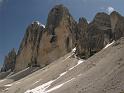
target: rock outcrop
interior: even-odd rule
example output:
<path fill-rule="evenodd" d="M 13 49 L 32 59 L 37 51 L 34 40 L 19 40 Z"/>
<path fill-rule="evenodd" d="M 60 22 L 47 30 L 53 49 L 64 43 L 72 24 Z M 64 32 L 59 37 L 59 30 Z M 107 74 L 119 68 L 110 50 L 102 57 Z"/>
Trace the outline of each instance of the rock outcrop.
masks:
<path fill-rule="evenodd" d="M 1 68 L 1 72 L 5 72 L 9 70 L 13 71 L 15 67 L 16 56 L 16 52 L 15 49 L 13 49 L 7 54 L 9 55 L 5 56 L 3 67 Z"/>
<path fill-rule="evenodd" d="M 91 23 L 87 24 L 87 23 L 85 19 L 82 19 L 82 22 L 80 18 L 78 25 L 77 26 L 78 29 L 77 30 L 78 37 L 77 44 L 78 42 L 77 47 L 77 55 L 82 58 L 87 58 L 91 56 L 99 51 L 114 40 L 118 40 L 120 38 L 124 36 L 124 17 L 119 14 L 119 13 L 115 11 L 113 12 L 109 15 L 105 13 L 101 12 L 103 13 L 97 13 L 95 17 Z"/>
<path fill-rule="evenodd" d="M 95 17 L 92 22 L 88 24 L 87 20 L 83 17 L 79 19 L 79 23 L 76 23 L 76 22 L 70 14 L 68 9 L 62 5 L 56 5 L 55 7 L 51 9 L 48 15 L 47 23 L 45 28 L 41 23 L 37 22 L 39 21 L 34 21 L 33 23 L 29 25 L 24 36 L 17 54 L 16 59 L 15 70 L 12 66 L 6 67 L 8 68 L 3 70 L 13 69 L 16 72 L 21 70 L 27 67 L 43 67 L 49 64 L 59 58 L 70 52 L 75 46 L 76 48 L 76 55 L 81 58 L 86 59 L 98 52 L 102 49 L 108 44 L 112 42 L 113 40 L 117 40 L 121 37 L 124 36 L 124 17 L 122 16 L 118 13 L 114 11 L 109 15 L 105 13 L 101 12 L 102 13 L 97 13 Z M 9 64 L 6 61 L 5 61 L 5 65 Z M 9 60 L 8 56 L 6 59 Z M 10 58 L 10 63 L 12 62 Z"/>
<path fill-rule="evenodd" d="M 73 33 L 75 33 L 76 25 L 76 23 L 70 14 L 67 8 L 66 8 L 62 5 L 58 5 L 51 9 L 51 10 L 48 16 L 47 23 L 45 29 L 40 25 L 39 24 L 41 23 L 35 22 L 29 26 L 24 37 L 17 55 L 16 66 L 15 72 L 23 69 L 27 67 L 28 66 L 39 66 L 43 67 L 49 64 L 53 61 L 71 51 L 74 46 L 73 40 L 74 41 L 75 39 Z"/>
<path fill-rule="evenodd" d="M 49 64 L 50 63 L 60 57 L 65 55 L 67 53 L 71 51 L 74 46 L 73 40 L 74 38 L 73 39 L 73 34 L 75 30 L 76 26 L 76 23 L 70 14 L 67 8 L 62 5 L 58 5 L 56 6 L 52 9 L 51 10 L 49 14 L 48 15 L 47 23 L 46 26 L 46 30 L 40 42 L 41 42 L 40 45 L 41 43 L 39 50 L 38 62 L 40 62 L 40 64 L 45 65 Z"/>
<path fill-rule="evenodd" d="M 23 69 L 29 66 L 38 66 L 37 62 L 38 52 L 39 47 L 41 38 L 42 38 L 42 34 L 44 33 L 44 27 L 37 21 L 34 22 L 28 26 L 28 27 L 25 34 L 20 46 L 19 50 L 18 51 L 16 61 L 16 65 L 15 70 L 19 70 L 18 71 Z"/>
<path fill-rule="evenodd" d="M 82 58 L 86 58 L 87 49 L 88 45 L 87 47 L 88 43 L 87 41 L 88 37 L 88 32 L 87 34 L 88 27 L 88 23 L 86 19 L 82 17 L 83 18 L 79 18 L 79 23 L 77 25 L 77 43 L 76 48 L 77 56 L 81 57 Z"/>
<path fill-rule="evenodd" d="M 77 43 L 78 41 L 77 48 L 77 55 L 82 58 L 87 58 L 91 56 L 95 53 L 99 51 L 104 47 L 105 47 L 105 45 L 111 42 L 112 35 L 111 26 L 110 16 L 108 14 L 104 13 L 97 13 L 95 17 L 91 23 L 89 25 L 86 20 L 87 19 L 80 19 L 77 28 L 78 26 L 77 32 L 79 39 L 78 37 Z"/>
<path fill-rule="evenodd" d="M 113 36 L 114 41 L 115 40 L 117 40 L 123 36 L 124 36 L 124 17 L 119 14 L 119 13 L 115 11 L 110 14 L 111 24 Z"/>
<path fill-rule="evenodd" d="M 88 29 L 88 52 L 90 52 L 89 55 L 90 56 L 99 51 L 103 48 L 109 43 L 111 42 L 112 33 L 111 28 L 110 16 L 108 14 L 104 13 L 97 13 L 93 21 L 89 24 Z"/>

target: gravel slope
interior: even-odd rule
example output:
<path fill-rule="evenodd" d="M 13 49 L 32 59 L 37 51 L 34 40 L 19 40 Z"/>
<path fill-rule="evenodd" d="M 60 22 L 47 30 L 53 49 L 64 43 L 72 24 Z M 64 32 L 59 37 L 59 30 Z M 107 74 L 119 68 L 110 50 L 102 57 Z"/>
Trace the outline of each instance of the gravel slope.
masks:
<path fill-rule="evenodd" d="M 62 57 L 46 67 L 35 72 L 25 77 L 15 81 L 12 79 L 5 78 L 7 79 L 2 80 L 0 82 L 0 93 L 119 93 L 124 92 L 124 38 L 121 38 L 121 39 L 117 41 L 108 47 L 102 50 L 98 53 L 91 57 L 87 60 L 86 61 L 77 59 L 72 56 L 73 54 L 73 52 L 70 53 Z"/>

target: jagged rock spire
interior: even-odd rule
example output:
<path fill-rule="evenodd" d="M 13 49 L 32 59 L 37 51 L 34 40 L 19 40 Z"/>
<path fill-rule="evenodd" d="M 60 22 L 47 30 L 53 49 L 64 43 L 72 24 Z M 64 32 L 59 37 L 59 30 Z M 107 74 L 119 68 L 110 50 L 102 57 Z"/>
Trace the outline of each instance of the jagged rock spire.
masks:
<path fill-rule="evenodd" d="M 9 70 L 13 71 L 15 67 L 15 62 L 16 64 L 15 60 L 16 62 L 16 52 L 14 48 L 6 55 L 8 56 L 5 56 L 4 62 L 3 66 L 1 70 L 3 72 L 5 72 Z"/>

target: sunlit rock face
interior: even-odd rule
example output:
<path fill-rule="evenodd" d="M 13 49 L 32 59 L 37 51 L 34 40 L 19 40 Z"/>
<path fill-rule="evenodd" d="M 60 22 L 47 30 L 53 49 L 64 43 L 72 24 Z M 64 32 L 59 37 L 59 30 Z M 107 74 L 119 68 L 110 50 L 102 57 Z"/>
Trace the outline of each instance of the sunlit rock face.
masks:
<path fill-rule="evenodd" d="M 73 44 L 75 37 L 74 39 L 74 34 L 72 33 L 75 33 L 76 26 L 76 22 L 75 21 L 70 14 L 67 8 L 62 5 L 58 5 L 51 9 L 51 10 L 48 15 L 48 16 L 45 32 L 40 42 L 40 46 L 39 51 L 38 59 L 37 59 L 39 64 L 41 64 L 41 66 L 44 66 L 48 64 L 62 56 L 71 51 L 74 46 L 74 42 Z"/>
<path fill-rule="evenodd" d="M 71 51 L 74 46 L 74 39 L 75 41 L 74 35 L 76 27 L 76 23 L 70 14 L 67 8 L 66 8 L 62 5 L 58 5 L 51 9 L 51 10 L 49 13 L 46 26 L 44 29 L 43 27 L 38 21 L 34 22 L 28 27 L 26 32 L 19 49 L 16 62 L 16 69 L 14 70 L 18 71 L 23 69 L 27 67 L 28 66 L 39 66 L 43 67 L 47 65 L 53 61 Z"/>
<path fill-rule="evenodd" d="M 17 54 L 16 65 L 15 70 L 16 70 L 18 71 L 23 69 L 29 66 L 33 66 L 37 65 L 37 61 L 38 51 L 40 43 L 40 41 L 42 37 L 42 35 L 44 31 L 44 27 L 37 21 L 34 22 L 28 26 L 26 32 L 22 41 L 19 49 Z"/>

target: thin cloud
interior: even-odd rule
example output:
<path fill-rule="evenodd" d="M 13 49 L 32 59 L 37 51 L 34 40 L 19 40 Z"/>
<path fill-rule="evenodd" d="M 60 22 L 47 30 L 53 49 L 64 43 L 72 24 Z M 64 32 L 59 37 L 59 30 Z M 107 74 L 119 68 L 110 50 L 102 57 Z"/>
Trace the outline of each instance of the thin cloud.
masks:
<path fill-rule="evenodd" d="M 115 10 L 113 7 L 110 6 L 106 9 L 109 14 Z"/>

